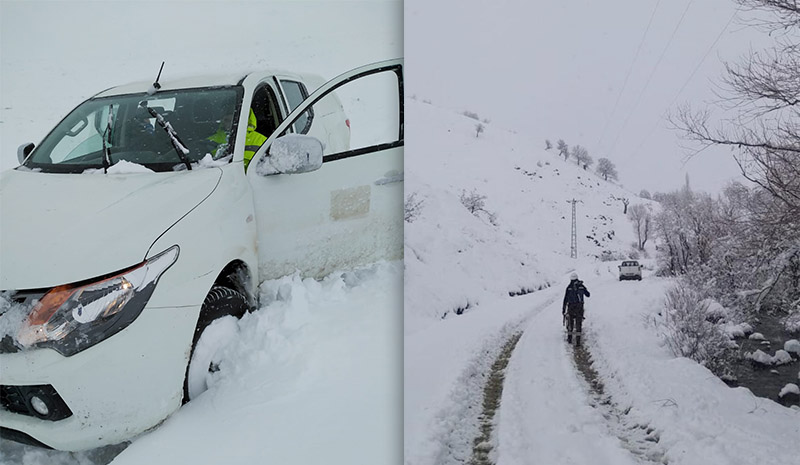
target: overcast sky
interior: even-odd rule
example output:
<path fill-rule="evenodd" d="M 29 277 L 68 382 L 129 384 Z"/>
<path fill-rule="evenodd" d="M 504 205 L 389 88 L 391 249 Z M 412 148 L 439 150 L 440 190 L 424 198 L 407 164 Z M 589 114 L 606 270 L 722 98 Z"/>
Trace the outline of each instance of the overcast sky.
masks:
<path fill-rule="evenodd" d="M 751 49 L 760 49 L 771 43 L 766 34 L 743 25 L 733 0 L 581 0 L 538 2 L 522 0 L 502 0 L 491 2 L 476 0 L 405 0 L 405 50 L 409 95 L 432 100 L 434 104 L 457 110 L 470 110 L 502 127 L 531 134 L 543 149 L 545 137 L 554 142 L 561 137 L 571 146 L 577 144 L 586 147 L 595 160 L 605 156 L 617 164 L 621 183 L 631 190 L 670 191 L 682 186 L 687 170 L 694 188 L 716 192 L 730 179 L 741 177 L 728 149 L 710 150 L 682 165 L 686 153 L 680 133 L 670 128 L 665 115 L 687 101 L 698 107 L 716 98 L 712 90 L 719 87 L 724 61 L 735 61 Z"/>

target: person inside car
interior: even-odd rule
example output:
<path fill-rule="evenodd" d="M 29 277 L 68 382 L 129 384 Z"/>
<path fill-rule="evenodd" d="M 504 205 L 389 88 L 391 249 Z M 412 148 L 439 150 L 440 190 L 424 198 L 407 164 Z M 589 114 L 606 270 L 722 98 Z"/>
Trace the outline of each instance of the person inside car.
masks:
<path fill-rule="evenodd" d="M 256 131 L 257 125 L 257 120 L 252 107 L 249 112 L 247 131 L 245 142 L 244 159 L 245 170 L 247 170 L 249 164 L 258 149 L 268 138 Z M 207 139 L 220 145 L 227 142 L 228 138 L 228 134 L 232 126 L 233 114 L 226 113 L 215 133 L 208 137 Z"/>

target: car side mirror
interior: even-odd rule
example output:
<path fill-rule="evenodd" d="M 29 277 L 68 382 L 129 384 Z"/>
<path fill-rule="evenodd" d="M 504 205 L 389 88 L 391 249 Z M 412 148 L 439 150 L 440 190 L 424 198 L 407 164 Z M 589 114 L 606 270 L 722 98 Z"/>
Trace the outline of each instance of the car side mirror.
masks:
<path fill-rule="evenodd" d="M 311 135 L 289 134 L 274 140 L 269 150 L 269 156 L 263 158 L 257 169 L 258 174 L 264 175 L 283 174 L 296 174 L 314 171 L 321 168 L 323 156 L 323 143 Z"/>
<path fill-rule="evenodd" d="M 31 153 L 35 146 L 35 144 L 31 143 L 27 143 L 19 146 L 17 151 L 18 159 L 19 163 L 22 164 L 30 153 Z"/>

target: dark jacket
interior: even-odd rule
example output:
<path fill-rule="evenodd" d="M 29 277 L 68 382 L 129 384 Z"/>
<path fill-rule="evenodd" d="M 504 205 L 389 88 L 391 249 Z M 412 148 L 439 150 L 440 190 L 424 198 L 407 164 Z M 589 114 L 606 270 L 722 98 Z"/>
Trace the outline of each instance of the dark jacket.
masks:
<path fill-rule="evenodd" d="M 590 294 L 588 290 L 584 285 L 582 281 L 578 280 L 572 280 L 567 287 L 564 298 L 562 309 L 566 309 L 569 303 L 584 303 L 584 296 L 590 297 Z"/>

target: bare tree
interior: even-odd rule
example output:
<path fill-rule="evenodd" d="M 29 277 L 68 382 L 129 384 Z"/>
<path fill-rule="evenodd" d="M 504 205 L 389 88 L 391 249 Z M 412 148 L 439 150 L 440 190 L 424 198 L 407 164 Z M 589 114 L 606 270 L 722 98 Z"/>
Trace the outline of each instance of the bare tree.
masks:
<path fill-rule="evenodd" d="M 597 167 L 596 171 L 599 175 L 603 176 L 604 180 L 608 181 L 609 179 L 613 180 L 617 180 L 618 176 L 615 165 L 607 158 L 599 158 Z"/>
<path fill-rule="evenodd" d="M 692 151 L 693 155 L 711 146 L 728 146 L 733 150 L 735 159 L 744 177 L 787 205 L 795 215 L 800 215 L 800 44 L 796 43 L 800 26 L 800 4 L 795 0 L 735 0 L 746 10 L 770 12 L 770 16 L 763 16 L 751 22 L 777 36 L 775 45 L 769 50 L 752 52 L 739 63 L 728 63 L 717 110 L 725 113 L 725 117 L 714 123 L 711 109 L 695 111 L 688 107 L 681 108 L 671 119 L 674 125 L 683 131 L 688 139 L 698 144 Z"/>
<path fill-rule="evenodd" d="M 421 213 L 424 202 L 422 199 L 418 200 L 416 198 L 416 192 L 406 197 L 404 204 L 404 221 L 408 223 L 412 223 Z"/>
<path fill-rule="evenodd" d="M 545 150 L 550 150 L 552 148 L 552 144 L 550 140 L 548 139 L 546 139 L 545 142 Z"/>
<path fill-rule="evenodd" d="M 492 225 L 497 226 L 497 220 L 496 215 L 485 208 L 485 202 L 487 196 L 480 194 L 474 189 L 469 194 L 463 189 L 460 196 L 460 200 L 463 206 L 475 216 L 480 218 L 483 214 L 487 218 Z"/>
<path fill-rule="evenodd" d="M 564 156 L 566 162 L 569 156 L 569 148 L 567 144 L 565 143 L 563 139 L 559 139 L 557 142 L 557 149 L 559 152 L 559 156 Z"/>
<path fill-rule="evenodd" d="M 477 123 L 475 127 L 476 131 L 476 138 L 480 136 L 484 131 L 485 130 L 485 126 L 481 123 Z"/>
<path fill-rule="evenodd" d="M 652 216 L 649 210 L 645 205 L 637 204 L 638 205 L 631 206 L 628 215 L 629 219 L 632 221 L 634 229 L 637 234 L 637 245 L 639 250 L 644 250 L 646 242 L 648 241 L 652 226 Z"/>
<path fill-rule="evenodd" d="M 571 154 L 573 158 L 575 158 L 577 165 L 590 165 L 594 160 L 590 157 L 587 149 L 579 145 L 575 145 L 572 149 Z"/>

